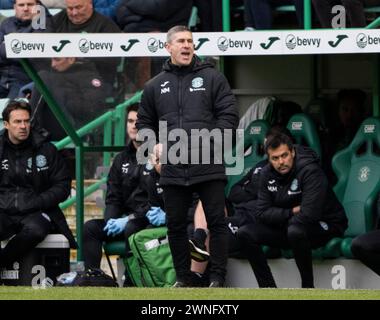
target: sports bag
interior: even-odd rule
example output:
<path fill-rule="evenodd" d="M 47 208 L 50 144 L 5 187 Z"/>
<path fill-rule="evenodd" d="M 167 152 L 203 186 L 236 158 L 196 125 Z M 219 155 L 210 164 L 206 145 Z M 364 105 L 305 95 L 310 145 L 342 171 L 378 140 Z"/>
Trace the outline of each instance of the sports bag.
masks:
<path fill-rule="evenodd" d="M 132 281 L 136 286 L 149 287 L 168 287 L 174 284 L 176 276 L 173 264 L 167 236 L 167 227 L 160 227 L 158 228 L 151 228 L 142 230 L 130 236 L 128 240 L 132 253 L 132 255 L 125 258 L 125 266 Z"/>

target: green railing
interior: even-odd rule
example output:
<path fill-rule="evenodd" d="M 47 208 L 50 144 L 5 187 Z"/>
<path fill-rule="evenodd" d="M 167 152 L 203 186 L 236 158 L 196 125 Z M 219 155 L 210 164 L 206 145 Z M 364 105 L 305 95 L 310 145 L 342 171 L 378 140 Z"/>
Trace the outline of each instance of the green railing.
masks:
<path fill-rule="evenodd" d="M 83 253 L 82 243 L 83 235 L 84 213 L 84 198 L 96 191 L 106 182 L 106 177 L 102 177 L 100 180 L 83 190 L 83 156 L 84 152 L 103 152 L 103 164 L 109 167 L 111 158 L 111 152 L 120 151 L 125 147 L 125 142 L 126 136 L 125 125 L 126 109 L 131 105 L 140 101 L 142 92 L 138 92 L 131 98 L 116 107 L 114 111 L 109 111 L 77 130 L 76 134 L 81 137 L 102 126 L 104 134 L 103 146 L 88 147 L 84 146 L 80 148 L 76 147 L 76 170 L 80 172 L 79 176 L 76 172 L 76 184 L 77 194 L 60 204 L 60 209 L 65 209 L 76 203 L 76 218 L 77 238 L 79 245 L 77 257 L 78 261 L 82 261 Z M 57 149 L 62 149 L 70 145 L 73 141 L 71 137 L 67 137 L 56 143 Z M 114 132 L 114 144 L 112 146 L 112 138 Z M 115 130 L 112 132 L 113 122 Z M 77 188 L 82 188 L 82 192 Z M 79 158 L 77 153 L 80 153 Z M 79 202 L 79 211 L 78 209 Z"/>
<path fill-rule="evenodd" d="M 56 143 L 57 148 L 61 149 L 73 143 L 75 147 L 75 152 L 76 172 L 75 176 L 76 180 L 76 196 L 71 198 L 60 204 L 62 209 L 74 204 L 76 205 L 76 234 L 79 247 L 77 255 L 77 261 L 83 260 L 83 248 L 82 243 L 83 235 L 84 213 L 84 197 L 97 190 L 105 181 L 104 177 L 98 182 L 84 190 L 84 177 L 83 172 L 84 152 L 104 152 L 104 164 L 109 165 L 111 157 L 110 152 L 121 150 L 125 144 L 125 118 L 126 110 L 128 106 L 139 101 L 141 97 L 141 92 L 139 92 L 130 99 L 116 107 L 114 111 L 109 111 L 76 131 L 68 120 L 50 92 L 33 67 L 27 59 L 20 59 L 21 64 L 28 75 L 34 83 L 37 90 L 41 93 L 49 107 L 58 121 L 69 136 Z M 103 125 L 104 135 L 104 146 L 84 147 L 81 137 L 99 127 Z M 112 124 L 115 123 L 114 138 L 114 145 L 112 145 Z"/>

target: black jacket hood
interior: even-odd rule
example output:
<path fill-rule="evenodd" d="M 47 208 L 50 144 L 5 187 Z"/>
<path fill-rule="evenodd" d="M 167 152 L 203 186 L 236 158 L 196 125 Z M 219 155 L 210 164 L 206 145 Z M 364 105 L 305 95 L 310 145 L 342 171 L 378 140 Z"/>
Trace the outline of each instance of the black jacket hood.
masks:
<path fill-rule="evenodd" d="M 210 63 L 201 61 L 198 56 L 194 55 L 194 56 L 191 63 L 187 66 L 179 66 L 175 65 L 172 63 L 170 58 L 166 60 L 163 66 L 163 71 L 178 73 L 185 73 L 194 72 L 207 68 L 214 68 L 214 66 Z"/>
<path fill-rule="evenodd" d="M 320 164 L 320 159 L 319 157 L 314 150 L 308 147 L 300 145 L 294 145 L 296 154 L 295 159 L 295 167 L 296 171 L 298 171 L 307 166 L 313 163 L 318 164 Z"/>

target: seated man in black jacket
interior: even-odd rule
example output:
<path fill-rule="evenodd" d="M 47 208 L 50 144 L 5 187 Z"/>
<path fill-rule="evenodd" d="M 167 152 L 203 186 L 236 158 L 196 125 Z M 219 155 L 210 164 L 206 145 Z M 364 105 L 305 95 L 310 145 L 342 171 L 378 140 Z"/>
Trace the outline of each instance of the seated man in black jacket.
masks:
<path fill-rule="evenodd" d="M 4 121 L 5 130 L 0 134 L 1 173 L 0 178 L 0 241 L 12 237 L 5 248 L 0 251 L 0 266 L 7 266 L 30 251 L 53 230 L 60 232 L 68 239 L 72 248 L 78 247 L 75 240 L 58 205 L 70 195 L 71 179 L 63 160 L 59 155 L 55 147 L 47 141 L 44 132 L 31 128 L 30 123 L 31 106 L 25 102 L 12 100 L 7 105 L 2 114 Z"/>
<path fill-rule="evenodd" d="M 260 245 L 268 245 L 272 247 L 292 249 L 296 263 L 301 275 L 303 289 L 314 287 L 312 264 L 312 249 L 325 245 L 332 238 L 342 236 L 347 226 L 347 219 L 343 207 L 338 201 L 328 183 L 327 178 L 320 166 L 318 157 L 310 148 L 294 145 L 289 137 L 283 134 L 278 134 L 269 138 L 266 142 L 265 147 L 269 162 L 261 171 L 255 222 L 239 229 L 239 238 L 245 245 L 245 251 L 260 287 L 276 287 L 273 277 L 265 256 Z"/>
<path fill-rule="evenodd" d="M 150 207 L 148 200 L 148 193 L 144 187 L 144 166 L 137 163 L 136 156 L 137 147 L 136 136 L 137 131 L 135 125 L 137 117 L 137 107 L 131 106 L 128 110 L 128 114 L 127 133 L 131 141 L 127 145 L 125 150 L 116 156 L 111 167 L 107 182 L 106 205 L 104 215 L 104 219 L 96 219 L 86 222 L 84 226 L 84 237 L 83 241 L 84 251 L 84 263 L 86 269 L 93 268 L 100 268 L 100 264 L 102 255 L 102 242 L 107 241 L 122 240 L 126 242 L 126 250 L 129 251 L 128 237 L 133 234 L 145 228 L 150 223 L 146 215 Z"/>

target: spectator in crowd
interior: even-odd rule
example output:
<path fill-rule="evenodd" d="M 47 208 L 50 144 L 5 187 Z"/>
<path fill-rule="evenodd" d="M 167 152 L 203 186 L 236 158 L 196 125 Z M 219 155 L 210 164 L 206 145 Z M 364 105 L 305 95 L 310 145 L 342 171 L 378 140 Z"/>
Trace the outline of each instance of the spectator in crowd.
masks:
<path fill-rule="evenodd" d="M 0 98 L 8 98 L 12 99 L 17 97 L 20 88 L 31 82 L 29 78 L 24 71 L 17 59 L 6 59 L 5 43 L 4 40 L 5 35 L 12 33 L 30 33 L 36 31 L 32 27 L 32 20 L 36 13 L 33 9 L 39 2 L 36 0 L 15 0 L 14 8 L 15 12 L 15 16 L 5 19 L 0 26 Z"/>
<path fill-rule="evenodd" d="M 69 196 L 71 187 L 71 180 L 64 162 L 53 145 L 47 142 L 44 132 L 31 127 L 30 123 L 31 107 L 27 102 L 11 100 L 2 113 L 5 129 L 0 136 L 1 171 L 0 186 L 0 241 L 12 237 L 5 248 L 0 251 L 0 265 L 5 266 L 10 264 L 27 253 L 46 237 L 53 230 L 60 232 L 68 239 L 72 248 L 77 248 L 75 240 L 58 205 Z"/>
<path fill-rule="evenodd" d="M 351 250 L 355 258 L 359 259 L 359 260 L 378 275 L 380 276 L 380 215 L 378 214 L 377 218 L 376 229 L 365 234 L 358 236 L 353 239 L 351 246 Z M 379 211 L 379 200 L 377 204 Z"/>
<path fill-rule="evenodd" d="M 338 124 L 333 130 L 331 137 L 332 137 L 332 143 L 334 151 L 336 152 L 344 148 L 350 144 L 366 115 L 366 109 L 365 105 L 366 99 L 366 93 L 359 89 L 344 89 L 339 91 L 337 95 L 338 113 Z"/>
<path fill-rule="evenodd" d="M 2 0 L 0 4 L 0 9 L 12 9 L 14 5 L 14 0 Z"/>
<path fill-rule="evenodd" d="M 226 79 L 208 63 L 203 63 L 194 54 L 194 46 L 192 34 L 186 26 L 176 26 L 168 31 L 166 48 L 170 55 L 164 66 L 164 71 L 145 85 L 137 125 L 140 135 L 143 129 L 151 129 L 158 137 L 159 121 L 163 120 L 167 121 L 168 131 L 175 129 L 185 130 L 188 136 L 191 137 L 191 129 L 220 129 L 223 133 L 225 129 L 236 129 L 239 120 L 234 97 Z M 226 271 L 228 235 L 224 215 L 224 201 L 225 171 L 223 164 L 218 164 L 218 156 L 211 152 L 208 164 L 200 163 L 192 164 L 182 160 L 177 164 L 171 162 L 163 163 L 160 181 L 164 191 L 164 199 L 167 218 L 168 234 L 177 280 L 174 287 L 184 287 L 190 285 L 190 256 L 188 240 L 186 230 L 186 214 L 194 192 L 198 193 L 204 209 L 208 227 L 210 231 L 210 287 L 219 287 L 223 285 Z M 197 156 L 198 162 L 201 151 L 198 145 L 193 151 L 189 143 L 187 159 L 192 159 L 191 155 Z M 163 86 L 167 87 L 166 93 L 160 95 L 155 92 L 163 92 Z M 177 91 L 178 86 L 191 89 Z M 170 144 L 162 152 L 170 151 Z"/>
<path fill-rule="evenodd" d="M 296 8 L 296 11 L 298 22 L 301 28 L 303 28 L 303 11 L 304 9 L 303 4 L 304 0 L 283 0 L 279 1 L 265 0 L 244 0 L 244 4 L 246 13 L 246 27 L 250 28 L 254 27 L 255 29 L 262 30 L 267 30 L 272 29 L 272 15 L 273 7 L 284 5 L 294 4 Z M 255 25 L 249 25 L 253 23 Z"/>
<path fill-rule="evenodd" d="M 176 25 L 187 25 L 190 16 L 192 5 L 192 1 L 184 0 L 175 1 L 167 0 L 148 0 L 144 1 L 134 0 L 122 0 L 117 12 L 117 20 L 121 28 L 126 32 L 167 32 L 172 27 Z"/>
<path fill-rule="evenodd" d="M 87 60 L 75 58 L 51 58 L 51 70 L 43 70 L 39 74 L 42 79 L 74 128 L 78 129 L 105 112 L 105 107 L 106 93 L 110 89 L 106 89 L 107 85 L 102 79 L 94 65 Z M 39 125 L 49 131 L 52 141 L 59 141 L 68 135 L 65 132 L 38 91 L 35 88 L 32 93 L 31 104 L 33 108 L 33 121 L 37 121 Z"/>
<path fill-rule="evenodd" d="M 244 244 L 244 251 L 251 265 L 260 287 L 277 287 L 261 246 L 266 245 L 277 248 L 289 248 L 293 251 L 295 260 L 301 276 L 302 288 L 313 288 L 314 284 L 312 264 L 312 249 L 323 246 L 332 238 L 342 236 L 347 226 L 347 219 L 343 207 L 336 198 L 319 163 L 319 159 L 311 149 L 302 146 L 294 145 L 289 137 L 283 134 L 278 134 L 269 138 L 266 142 L 265 147 L 269 163 L 261 170 L 257 204 L 257 208 L 255 212 L 256 221 L 239 229 L 239 241 Z"/>
<path fill-rule="evenodd" d="M 0 25 L 2 22 L 3 21 L 7 18 L 4 16 L 3 16 L 0 12 Z"/>
<path fill-rule="evenodd" d="M 137 0 L 122 0 L 117 11 L 117 21 L 120 27 L 126 32 L 166 32 L 172 27 L 176 25 L 187 25 L 191 13 L 192 1 L 184 0 L 173 1 L 171 0 L 147 0 L 143 1 Z M 161 71 L 163 63 L 166 59 L 158 58 L 140 57 L 138 58 L 130 58 L 127 60 L 128 68 L 128 72 L 127 76 L 129 85 L 135 82 L 135 88 L 129 89 L 133 91 L 142 89 L 145 83 Z"/>
<path fill-rule="evenodd" d="M 104 219 L 96 219 L 86 222 L 84 226 L 84 236 L 83 243 L 85 268 L 100 268 L 100 264 L 102 255 L 102 242 L 107 241 L 120 240 L 125 241 L 127 253 L 130 249 L 128 241 L 128 237 L 134 233 L 145 228 L 150 223 L 146 215 L 150 208 L 148 200 L 148 194 L 144 187 L 146 174 L 144 174 L 145 166 L 137 164 L 136 155 L 138 144 L 136 141 L 136 123 L 138 107 L 135 105 L 128 108 L 127 133 L 130 140 L 125 150 L 117 155 L 114 160 L 109 173 L 107 181 L 106 206 L 104 214 Z"/>
<path fill-rule="evenodd" d="M 325 28 L 333 28 L 332 23 L 334 15 L 332 12 L 332 8 L 336 5 L 343 5 L 346 11 L 346 15 L 350 24 L 350 27 L 355 28 L 366 27 L 366 19 L 364 11 L 364 7 L 369 6 L 375 6 L 380 4 L 380 0 L 313 0 L 313 5 L 322 27 Z"/>
<path fill-rule="evenodd" d="M 116 11 L 122 0 L 93 0 L 93 4 L 95 11 L 111 19 L 116 22 Z"/>
<path fill-rule="evenodd" d="M 120 30 L 116 24 L 110 19 L 94 11 L 92 0 L 65 0 L 67 9 L 52 17 L 48 22 L 48 32 L 65 33 L 119 33 Z M 94 63 L 100 75 L 105 83 L 112 87 L 115 79 L 116 69 L 120 61 L 120 58 L 92 58 L 90 61 Z M 108 96 L 112 95 L 112 92 L 107 92 Z"/>

